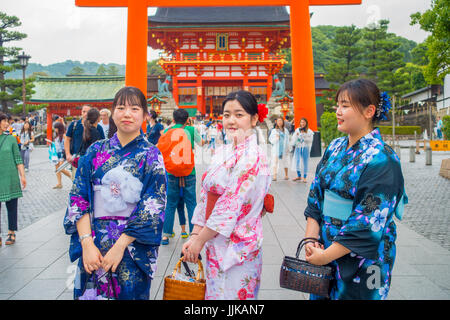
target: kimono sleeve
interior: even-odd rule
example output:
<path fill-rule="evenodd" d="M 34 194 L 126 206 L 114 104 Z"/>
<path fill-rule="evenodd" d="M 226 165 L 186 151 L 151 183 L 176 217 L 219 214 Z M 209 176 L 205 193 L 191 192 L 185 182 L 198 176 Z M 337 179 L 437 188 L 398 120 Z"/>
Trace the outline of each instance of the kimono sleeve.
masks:
<path fill-rule="evenodd" d="M 87 153 L 79 159 L 78 166 L 72 188 L 69 194 L 69 205 L 64 218 L 64 227 L 67 235 L 77 233 L 76 223 L 83 215 L 92 213 L 91 202 L 91 166 L 92 152 L 89 151 L 93 148 L 89 148 Z"/>
<path fill-rule="evenodd" d="M 165 170 L 162 155 L 156 147 L 152 146 L 150 150 L 147 154 L 146 165 L 144 172 L 143 187 L 141 193 L 141 199 L 137 204 L 135 209 L 128 220 L 124 232 L 129 236 L 136 238 L 136 242 L 146 245 L 150 245 L 159 246 L 161 239 L 164 217 L 166 202 L 166 189 L 167 183 Z"/>
<path fill-rule="evenodd" d="M 378 248 L 387 227 L 388 229 L 398 204 L 404 192 L 404 181 L 399 162 L 391 158 L 388 158 L 384 161 L 371 161 L 366 167 L 361 175 L 358 183 L 353 205 L 354 208 L 350 216 L 341 228 L 334 241 L 339 243 L 358 255 L 368 259 L 374 260 L 378 258 Z M 381 158 L 385 155 L 380 152 Z"/>
<path fill-rule="evenodd" d="M 207 194 L 204 188 L 202 187 L 199 200 L 197 204 L 192 217 L 191 222 L 193 225 L 197 225 L 203 227 L 204 227 L 205 223 L 206 206 L 207 198 L 206 200 Z"/>
<path fill-rule="evenodd" d="M 261 211 L 263 206 L 263 199 L 270 185 L 270 175 L 260 174 L 258 166 L 260 160 L 256 160 L 252 168 L 246 169 L 238 168 L 239 172 L 233 173 L 229 184 L 226 188 L 224 193 L 219 197 L 211 214 L 206 224 L 207 227 L 228 238 L 229 238 L 235 227 L 239 216 L 242 212 L 243 205 L 249 201 L 254 196 L 262 195 L 261 198 Z M 260 191 L 262 187 L 264 190 Z"/>

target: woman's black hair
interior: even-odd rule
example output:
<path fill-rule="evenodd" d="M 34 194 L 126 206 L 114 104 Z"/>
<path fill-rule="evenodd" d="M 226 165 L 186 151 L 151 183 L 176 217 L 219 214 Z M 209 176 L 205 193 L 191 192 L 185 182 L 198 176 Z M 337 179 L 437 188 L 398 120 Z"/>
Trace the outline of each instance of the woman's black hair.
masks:
<path fill-rule="evenodd" d="M 122 88 L 117 92 L 113 101 L 112 108 L 113 112 L 117 105 L 135 105 L 139 106 L 143 109 L 144 115 L 148 113 L 147 101 L 146 97 L 141 90 L 135 87 L 131 86 L 127 86 Z"/>
<path fill-rule="evenodd" d="M 95 108 L 91 108 L 88 112 L 86 118 L 86 119 L 83 123 L 84 128 L 83 135 L 83 141 L 89 141 L 91 137 L 90 134 L 91 128 L 93 128 L 95 123 L 97 122 L 100 116 L 99 110 Z"/>
<path fill-rule="evenodd" d="M 276 128 L 279 126 L 277 125 L 278 119 L 281 119 L 283 122 L 282 128 L 284 131 L 285 127 L 285 120 L 281 117 L 279 117 L 275 119 L 275 128 Z"/>
<path fill-rule="evenodd" d="M 20 134 L 26 133 L 25 132 L 25 124 L 28 124 L 29 126 L 28 131 L 27 129 L 29 136 L 30 134 L 30 138 L 32 134 L 32 126 L 30 122 L 29 121 L 25 121 L 24 125 L 22 127 Z"/>
<path fill-rule="evenodd" d="M 58 129 L 58 136 L 61 141 L 63 138 L 63 136 L 65 132 L 65 128 L 64 124 L 58 121 L 59 122 L 55 122 L 54 127 L 56 129 Z"/>
<path fill-rule="evenodd" d="M 154 110 L 150 110 L 149 113 L 150 117 L 155 120 L 157 119 L 157 114 Z"/>
<path fill-rule="evenodd" d="M 352 80 L 345 83 L 339 88 L 336 94 L 335 100 L 337 104 L 339 98 L 342 93 L 346 92 L 351 105 L 357 108 L 357 110 L 361 112 L 370 105 L 374 105 L 377 109 L 381 100 L 380 91 L 376 84 L 372 81 L 367 79 L 355 79 L 357 80 Z M 375 116 L 372 118 L 372 122 L 376 121 Z"/>
<path fill-rule="evenodd" d="M 258 114 L 258 104 L 256 99 L 254 95 L 251 93 L 247 91 L 243 90 L 239 90 L 239 91 L 232 92 L 228 94 L 222 104 L 222 113 L 227 102 L 236 100 L 239 102 L 246 112 L 252 116 L 256 114 Z"/>
<path fill-rule="evenodd" d="M 112 116 L 110 116 L 109 119 L 109 126 L 108 137 L 106 138 L 110 139 L 117 131 L 117 126 L 115 124 L 114 119 L 113 121 Z"/>
<path fill-rule="evenodd" d="M 0 122 L 6 119 L 7 120 L 8 120 L 8 116 L 2 112 L 0 112 Z"/>

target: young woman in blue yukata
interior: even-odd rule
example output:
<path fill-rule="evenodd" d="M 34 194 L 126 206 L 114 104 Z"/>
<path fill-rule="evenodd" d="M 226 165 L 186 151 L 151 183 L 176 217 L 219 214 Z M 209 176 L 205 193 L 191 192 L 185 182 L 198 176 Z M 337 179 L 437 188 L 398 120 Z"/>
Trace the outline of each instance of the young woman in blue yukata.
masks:
<path fill-rule="evenodd" d="M 79 259 L 74 285 L 74 299 L 100 299 L 113 298 L 130 300 L 135 299 L 148 300 L 152 276 L 156 269 L 157 256 L 161 238 L 166 200 L 166 175 L 162 156 L 158 149 L 145 138 L 140 129 L 147 111 L 146 96 L 136 87 L 124 87 L 117 92 L 113 102 L 112 117 L 117 127 L 117 132 L 109 139 L 98 141 L 89 147 L 85 155 L 80 159 L 72 189 L 69 196 L 69 206 L 64 219 L 64 226 L 67 234 L 71 235 L 71 240 L 69 253 L 72 262 Z M 85 290 L 88 278 L 91 282 L 95 275 L 97 280 L 96 290 Z M 112 271 L 112 279 L 104 275 Z"/>
<path fill-rule="evenodd" d="M 401 219 L 404 204 L 407 200 L 404 188 L 404 181 L 399 159 L 395 152 L 383 142 L 378 128 L 373 126 L 376 121 L 385 119 L 390 106 L 389 96 L 385 93 L 381 93 L 374 82 L 363 79 L 346 82 L 336 94 L 338 130 L 348 134 L 331 142 L 317 167 L 315 178 L 311 186 L 304 214 L 307 220 L 306 237 L 319 238 L 320 242 L 309 243 L 305 246 L 306 260 L 314 265 L 325 265 L 330 264 L 335 267 L 335 280 L 330 292 L 330 298 L 334 300 L 349 299 L 377 300 L 386 299 L 389 291 L 396 252 L 396 225 L 394 221 L 394 215 Z M 322 299 L 318 296 L 311 295 L 310 299 Z"/>

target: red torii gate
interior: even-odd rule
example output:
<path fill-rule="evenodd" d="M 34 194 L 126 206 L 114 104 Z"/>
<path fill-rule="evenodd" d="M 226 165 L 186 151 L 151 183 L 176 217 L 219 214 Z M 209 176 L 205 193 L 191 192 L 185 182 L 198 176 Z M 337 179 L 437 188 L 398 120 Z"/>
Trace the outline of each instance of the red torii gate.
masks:
<path fill-rule="evenodd" d="M 361 4 L 362 0 L 188 0 L 75 0 L 76 5 L 82 7 L 128 7 L 127 36 L 126 75 L 125 84 L 137 87 L 145 94 L 147 90 L 147 42 L 148 22 L 147 7 L 187 7 L 230 6 L 290 6 L 290 18 L 292 63 L 293 93 L 295 100 L 294 107 L 295 123 L 298 127 L 301 117 L 307 118 L 311 129 L 316 131 L 317 127 L 314 74 L 311 31 L 310 24 L 309 6 L 336 5 L 352 5 Z"/>

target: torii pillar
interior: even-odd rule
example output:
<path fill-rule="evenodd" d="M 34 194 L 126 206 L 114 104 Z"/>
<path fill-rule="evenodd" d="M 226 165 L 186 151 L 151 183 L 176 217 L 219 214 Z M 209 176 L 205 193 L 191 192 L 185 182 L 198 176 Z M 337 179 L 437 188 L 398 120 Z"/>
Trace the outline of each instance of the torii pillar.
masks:
<path fill-rule="evenodd" d="M 317 120 L 315 98 L 314 67 L 313 62 L 312 41 L 310 23 L 309 6 L 336 5 L 352 5 L 361 4 L 362 0 L 188 0 L 75 0 L 76 5 L 82 7 L 128 7 L 126 70 L 125 84 L 137 87 L 145 94 L 147 93 L 147 42 L 148 22 L 147 7 L 183 7 L 238 6 L 290 6 L 290 18 L 292 61 L 292 69 L 295 123 L 297 127 L 302 117 L 307 118 L 311 129 L 317 132 Z"/>

